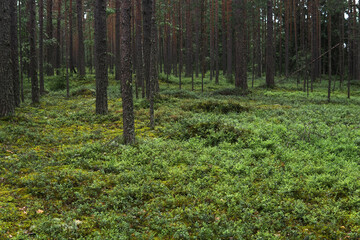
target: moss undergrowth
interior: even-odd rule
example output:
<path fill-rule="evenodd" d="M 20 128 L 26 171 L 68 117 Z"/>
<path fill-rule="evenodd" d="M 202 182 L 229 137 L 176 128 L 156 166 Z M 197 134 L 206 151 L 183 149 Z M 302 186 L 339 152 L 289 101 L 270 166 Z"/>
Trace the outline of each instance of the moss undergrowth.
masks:
<path fill-rule="evenodd" d="M 332 103 L 326 103 L 326 84 L 315 83 L 315 91 L 309 96 L 293 87 L 297 83 L 291 80 L 270 91 L 262 87 L 263 79 L 256 80 L 254 89 L 244 94 L 232 89 L 225 79 L 220 79 L 220 86 L 205 78 L 205 92 L 201 92 L 200 79 L 195 79 L 195 92 L 191 92 L 191 79 L 183 78 L 183 89 L 179 92 L 176 77 L 162 76 L 161 89 L 155 101 L 156 129 L 150 131 L 148 103 L 145 99 L 134 99 L 137 142 L 132 147 L 121 144 L 122 124 L 122 109 L 118 83 L 112 80 L 109 89 L 109 114 L 105 116 L 95 115 L 94 77 L 90 75 L 83 80 L 72 79 L 70 99 L 65 98 L 66 93 L 61 87 L 42 97 L 40 106 L 33 106 L 27 102 L 18 108 L 14 116 L 0 120 L 0 239 L 306 239 L 360 239 L 360 161 L 359 88 L 353 88 L 353 97 L 348 101 L 345 91 L 336 90 L 333 94 Z M 50 77 L 45 86 L 55 88 Z"/>

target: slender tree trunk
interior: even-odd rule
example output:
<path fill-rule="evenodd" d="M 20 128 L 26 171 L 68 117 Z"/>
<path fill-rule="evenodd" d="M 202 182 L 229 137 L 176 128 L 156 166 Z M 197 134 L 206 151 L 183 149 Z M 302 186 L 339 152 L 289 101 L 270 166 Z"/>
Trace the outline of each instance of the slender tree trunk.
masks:
<path fill-rule="evenodd" d="M 44 40 L 43 42 L 44 34 L 43 24 L 44 16 L 44 9 L 43 0 L 39 0 L 39 73 L 40 89 L 40 93 L 41 95 L 45 93 L 44 84 L 44 71 L 43 73 L 44 65 L 44 55 L 43 51 L 44 47 Z M 47 60 L 48 60 L 49 63 L 49 57 Z"/>
<path fill-rule="evenodd" d="M 0 23 L 1 21 L 0 30 L 0 47 L 1 51 L 0 60 L 0 117 L 8 116 L 13 114 L 15 110 L 15 103 L 13 87 L 14 85 L 13 78 L 13 74 L 11 66 L 12 58 L 12 52 L 10 48 L 11 44 L 11 28 L 13 5 L 12 0 L 2 0 L 0 3 Z"/>
<path fill-rule="evenodd" d="M 20 71 L 20 88 L 21 102 L 24 102 L 24 96 L 23 79 L 23 59 L 22 42 L 22 30 L 21 17 L 22 17 L 21 13 L 21 9 L 22 5 L 21 4 L 21 0 L 19 0 L 19 5 L 18 9 L 19 13 L 18 15 L 19 23 L 19 48 L 20 62 L 19 66 L 20 65 L 19 69 Z"/>
<path fill-rule="evenodd" d="M 121 10 L 121 44 L 120 42 L 122 56 L 121 61 L 121 71 L 122 91 L 123 113 L 123 136 L 125 144 L 133 144 L 135 141 L 135 135 L 134 118 L 133 107 L 132 84 L 132 73 L 131 68 L 132 64 L 131 51 L 131 0 L 122 0 L 120 8 Z"/>
<path fill-rule="evenodd" d="M 83 77 L 86 75 L 85 66 L 85 52 L 84 45 L 83 26 L 83 13 L 82 0 L 77 0 L 77 17 L 78 37 L 78 66 L 79 74 L 82 78 Z"/>
<path fill-rule="evenodd" d="M 222 66 L 223 74 L 225 77 L 226 73 L 226 48 L 226 17 L 227 7 L 226 0 L 222 0 Z"/>
<path fill-rule="evenodd" d="M 201 5 L 200 9 L 201 13 L 201 51 L 201 66 L 202 82 L 201 87 L 203 93 L 204 89 L 204 85 L 205 69 L 205 58 L 206 50 L 205 52 L 206 47 L 205 46 L 206 42 L 205 31 L 206 30 L 205 23 L 205 1 L 203 0 L 199 0 L 201 1 Z"/>
<path fill-rule="evenodd" d="M 342 89 L 342 87 L 344 80 L 344 67 L 345 69 L 344 62 L 345 62 L 344 55 L 345 55 L 344 52 L 344 13 L 342 10 L 340 13 L 340 48 L 339 46 L 340 52 L 339 58 L 340 66 L 340 89 Z"/>
<path fill-rule="evenodd" d="M 231 22 L 232 6 L 232 0 L 227 0 L 227 72 L 227 77 L 230 78 L 231 78 L 232 72 L 232 57 L 233 59 L 232 53 L 233 49 L 232 48 L 232 26 Z"/>
<path fill-rule="evenodd" d="M 143 53 L 142 34 L 142 26 L 141 17 L 142 13 L 141 8 L 141 0 L 136 0 L 136 17 L 135 21 L 136 25 L 136 43 L 137 55 L 136 53 L 137 59 L 136 64 L 137 64 L 136 68 L 137 86 L 140 86 L 142 90 L 142 97 L 145 98 L 144 69 Z"/>
<path fill-rule="evenodd" d="M 104 115 L 108 113 L 107 92 L 108 81 L 107 58 L 107 37 L 106 30 L 107 32 L 106 23 L 106 0 L 96 0 L 95 11 L 95 54 L 96 60 L 95 64 L 96 72 L 96 113 Z M 70 27 L 70 37 L 71 35 L 71 25 Z M 72 16 L 70 15 L 70 21 Z M 71 42 L 71 36 L 70 39 Z M 70 57 L 71 60 L 71 54 Z"/>
<path fill-rule="evenodd" d="M 65 18 L 65 57 L 66 78 L 66 86 L 67 98 L 71 97 L 70 96 L 70 89 L 69 70 L 69 52 L 70 54 L 69 45 L 69 28 L 68 24 L 70 16 L 70 13 L 65 0 L 65 6 L 66 12 L 69 14 L 64 14 Z"/>
<path fill-rule="evenodd" d="M 191 23 L 192 19 L 191 18 L 191 0 L 186 0 L 187 4 L 186 5 L 186 77 L 190 77 L 192 74 L 193 69 L 192 62 L 192 31 L 193 31 Z"/>
<path fill-rule="evenodd" d="M 288 77 L 289 75 L 289 34 L 290 36 L 289 29 L 289 17 L 290 13 L 289 7 L 290 9 L 290 4 L 289 0 L 288 1 L 284 1 L 285 3 L 285 76 Z"/>
<path fill-rule="evenodd" d="M 37 68 L 37 62 L 36 45 L 36 41 L 35 37 L 36 33 L 35 28 L 36 30 L 36 9 L 35 0 L 29 0 L 29 8 L 30 12 L 29 21 L 29 34 L 30 56 L 30 74 L 31 78 L 32 94 L 32 103 L 35 104 L 39 103 L 39 89 L 38 85 Z"/>
<path fill-rule="evenodd" d="M 201 0 L 196 0 L 196 4 L 195 11 L 196 12 L 195 17 L 195 36 L 196 40 L 195 59 L 195 75 L 197 79 L 199 77 L 200 63 L 201 47 L 201 25 L 200 27 L 201 20 L 200 3 Z"/>
<path fill-rule="evenodd" d="M 267 0 L 267 38 L 266 45 L 267 49 L 266 54 L 266 83 L 267 87 L 272 88 L 275 86 L 274 77 L 274 61 L 273 40 L 273 18 L 272 20 L 273 9 L 272 0 Z"/>
<path fill-rule="evenodd" d="M 158 29 L 156 23 L 156 0 L 153 0 L 152 7 L 151 29 L 151 45 L 150 66 L 150 128 L 153 129 L 155 128 L 155 124 L 154 103 L 154 97 L 156 92 L 156 88 L 158 84 L 158 75 L 157 66 L 158 60 L 157 62 L 158 50 L 157 43 Z M 181 70 L 179 74 L 181 77 Z"/>
<path fill-rule="evenodd" d="M 255 45 L 256 51 L 256 58 L 257 68 L 256 75 L 259 79 L 262 75 L 262 69 L 261 52 L 261 25 L 260 14 L 260 10 L 258 7 L 257 12 L 257 28 L 256 33 L 257 31 L 256 37 L 256 41 Z"/>
<path fill-rule="evenodd" d="M 331 35 L 331 15 L 329 11 L 328 14 L 328 25 L 327 23 L 328 29 L 328 63 L 328 75 L 329 79 L 328 90 L 328 102 L 330 102 L 331 94 L 331 76 L 332 72 L 331 65 L 332 64 L 331 59 L 332 55 L 332 51 L 331 40 L 332 42 Z"/>
<path fill-rule="evenodd" d="M 57 74 L 58 75 L 60 75 L 60 71 L 59 70 L 61 67 L 61 30 L 61 12 L 62 0 L 58 0 L 58 6 L 57 23 L 56 36 L 57 40 L 56 45 L 56 59 L 55 66 Z"/>
<path fill-rule="evenodd" d="M 144 43 L 144 63 L 146 90 L 146 97 L 149 98 L 150 96 L 150 64 L 151 44 L 151 28 L 152 8 L 152 1 L 154 0 L 143 0 L 143 29 L 144 35 L 143 39 Z"/>
<path fill-rule="evenodd" d="M 216 0 L 215 3 L 215 30 L 214 47 L 215 69 L 216 73 L 215 74 L 215 83 L 218 84 L 219 82 L 219 45 L 218 39 L 219 37 L 218 20 L 218 1 Z"/>
<path fill-rule="evenodd" d="M 53 11 L 53 0 L 47 0 L 47 22 L 46 20 L 47 26 L 46 25 L 47 39 L 51 41 L 52 41 L 53 37 L 53 24 L 52 19 L 53 19 L 52 15 Z M 50 43 L 47 48 L 47 74 L 48 76 L 52 76 L 54 75 L 53 60 L 53 45 L 54 44 Z M 40 79 L 40 93 L 42 94 L 44 89 L 43 88 L 43 81 L 44 80 Z"/>
<path fill-rule="evenodd" d="M 70 50 L 69 61 L 70 61 L 69 63 L 70 73 L 75 73 L 74 61 L 73 56 L 73 13 L 72 15 L 73 3 L 72 5 L 73 0 L 70 0 L 69 7 L 69 52 Z"/>
<path fill-rule="evenodd" d="M 182 15 L 182 10 L 181 1 L 179 1 L 179 88 L 180 90 L 182 86 L 181 77 L 183 65 L 182 53 L 183 41 L 183 32 Z M 189 39 L 187 39 L 187 44 L 189 41 Z M 186 21 L 188 21 L 187 19 Z"/>
<path fill-rule="evenodd" d="M 214 20 L 214 0 L 210 0 L 210 45 L 209 43 L 210 47 L 210 80 L 211 82 L 213 78 L 214 66 L 214 36 L 215 32 L 214 25 L 215 25 Z"/>
<path fill-rule="evenodd" d="M 18 41 L 18 33 L 17 28 L 18 30 L 17 13 L 17 0 L 11 0 L 10 2 L 11 22 L 10 31 L 11 57 L 12 65 L 11 63 L 12 71 L 13 89 L 14 99 L 14 103 L 16 107 L 20 106 L 20 92 L 19 71 L 19 62 Z"/>
<path fill-rule="evenodd" d="M 311 35 L 312 43 L 312 60 L 316 60 L 315 61 L 312 65 L 311 74 L 311 91 L 313 91 L 313 83 L 314 83 L 317 76 L 318 68 L 317 54 L 318 41 L 317 40 L 317 31 L 316 8 L 316 0 L 313 0 L 312 3 L 311 9 L 312 11 L 311 17 L 312 25 L 312 37 Z"/>
<path fill-rule="evenodd" d="M 115 62 L 115 79 L 119 81 L 120 79 L 120 73 L 121 67 L 120 65 L 121 61 L 120 42 L 120 0 L 116 0 L 115 5 L 115 15 L 116 13 L 115 20 Z"/>

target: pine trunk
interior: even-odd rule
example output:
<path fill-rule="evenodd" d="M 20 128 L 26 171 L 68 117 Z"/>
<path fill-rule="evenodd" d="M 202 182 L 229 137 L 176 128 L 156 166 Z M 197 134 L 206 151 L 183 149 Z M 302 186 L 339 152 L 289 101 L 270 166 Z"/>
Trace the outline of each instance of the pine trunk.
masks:
<path fill-rule="evenodd" d="M 133 144 L 135 141 L 134 114 L 133 109 L 132 82 L 132 67 L 131 44 L 131 0 L 122 0 L 120 8 L 121 10 L 121 42 L 120 44 L 122 56 L 121 61 L 121 79 L 123 110 L 123 136 L 125 144 Z"/>
<path fill-rule="evenodd" d="M 85 68 L 85 52 L 84 45 L 83 26 L 83 13 L 82 0 L 77 0 L 77 17 L 78 37 L 78 65 L 79 75 L 82 77 L 84 77 L 86 73 Z"/>
<path fill-rule="evenodd" d="M 107 37 L 106 30 L 107 32 L 106 23 L 106 0 L 96 0 L 95 11 L 95 56 L 96 60 L 95 64 L 96 72 L 96 113 L 104 115 L 108 113 L 107 92 L 108 81 L 107 58 Z M 72 31 L 70 25 L 70 37 Z M 70 44 L 70 54 L 72 49 Z M 71 21 L 71 14 L 70 19 Z M 70 57 L 71 60 L 71 54 Z"/>
<path fill-rule="evenodd" d="M 35 104 L 39 103 L 39 94 L 40 96 L 38 84 L 37 69 L 37 64 L 36 43 L 36 39 L 35 37 L 36 33 L 35 28 L 36 30 L 36 9 L 35 0 L 29 0 L 29 8 L 30 12 L 29 19 L 29 35 L 30 57 L 30 63 L 29 67 L 31 80 L 32 91 L 32 103 Z"/>
<path fill-rule="evenodd" d="M 0 22 L 2 23 L 0 26 L 0 47 L 1 51 L 0 60 L 0 117 L 8 116 L 14 113 L 15 104 L 13 88 L 12 70 L 11 67 L 12 55 L 10 47 L 11 43 L 11 11 L 10 7 L 12 0 L 2 0 L 0 3 Z M 35 4 L 34 2 L 31 3 Z"/>
<path fill-rule="evenodd" d="M 19 70 L 19 62 L 18 41 L 18 33 L 17 29 L 18 29 L 17 8 L 17 0 L 11 0 L 10 3 L 11 18 L 10 35 L 11 52 L 12 68 L 11 67 L 12 73 L 13 86 L 14 102 L 16 107 L 20 106 L 20 91 Z"/>
<path fill-rule="evenodd" d="M 44 86 L 44 62 L 44 51 L 43 53 L 44 47 L 44 39 L 43 41 L 44 35 L 43 23 L 44 19 L 44 9 L 43 0 L 39 0 L 39 74 L 40 90 L 40 94 L 44 94 L 45 91 Z M 49 57 L 48 60 L 49 62 Z"/>
<path fill-rule="evenodd" d="M 47 40 L 50 40 L 48 41 L 52 42 L 53 36 L 53 25 L 52 21 L 53 7 L 53 0 L 47 0 L 47 19 L 46 23 L 47 23 L 46 29 L 47 35 Z M 47 47 L 47 74 L 48 76 L 52 76 L 54 75 L 53 60 L 53 45 L 54 44 L 50 43 L 49 44 Z M 43 88 L 43 81 L 44 80 L 40 79 L 40 93 L 42 94 L 44 89 Z"/>
<path fill-rule="evenodd" d="M 273 35 L 273 18 L 272 20 L 273 9 L 272 0 L 267 0 L 267 28 L 266 51 L 266 83 L 267 87 L 272 88 L 275 86 L 274 77 L 274 64 Z"/>

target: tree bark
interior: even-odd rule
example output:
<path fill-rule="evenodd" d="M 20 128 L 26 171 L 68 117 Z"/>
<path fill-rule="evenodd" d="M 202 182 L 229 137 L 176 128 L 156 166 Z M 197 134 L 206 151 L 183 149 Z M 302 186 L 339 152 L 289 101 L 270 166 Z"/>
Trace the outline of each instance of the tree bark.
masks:
<path fill-rule="evenodd" d="M 223 74 L 225 77 L 226 73 L 226 48 L 226 13 L 227 7 L 226 0 L 222 0 L 222 66 Z"/>
<path fill-rule="evenodd" d="M 143 8 L 143 29 L 144 37 L 143 35 L 144 47 L 144 63 L 146 91 L 146 97 L 149 98 L 150 96 L 150 64 L 151 44 L 151 28 L 152 8 L 152 1 L 154 0 L 143 0 L 142 4 Z"/>
<path fill-rule="evenodd" d="M 60 48 L 61 42 L 61 12 L 62 0 L 58 0 L 58 9 L 57 22 L 56 39 L 57 37 L 56 50 L 56 58 L 55 67 L 57 70 L 57 75 L 61 74 L 60 73 L 59 69 L 61 68 L 61 46 Z"/>
<path fill-rule="evenodd" d="M 85 66 L 85 52 L 84 45 L 83 26 L 83 13 L 82 0 L 77 0 L 77 17 L 78 37 L 78 66 L 79 74 L 82 78 L 83 77 L 86 75 Z"/>
<path fill-rule="evenodd" d="M 107 37 L 106 30 L 107 32 L 106 23 L 106 0 L 96 0 L 95 11 L 95 56 L 96 60 L 95 64 L 96 70 L 96 113 L 104 115 L 108 113 L 107 92 L 108 81 L 107 60 Z M 71 34 L 71 28 L 70 30 L 70 36 Z M 70 17 L 71 20 L 71 14 Z M 71 54 L 70 57 L 71 60 Z"/>
<path fill-rule="evenodd" d="M 236 31 L 236 70 L 235 83 L 235 87 L 240 88 L 244 91 L 248 90 L 247 81 L 247 39 L 246 28 L 247 30 L 246 23 L 246 0 L 236 0 L 236 18 L 237 22 Z"/>
<path fill-rule="evenodd" d="M 69 63 L 70 73 L 75 73 L 74 61 L 73 54 L 73 13 L 72 15 L 73 3 L 72 5 L 73 0 L 70 0 L 69 5 Z"/>
<path fill-rule="evenodd" d="M 186 0 L 187 4 L 186 5 L 186 75 L 184 76 L 189 77 L 191 76 L 193 71 L 192 58 L 193 58 L 192 53 L 192 43 L 193 45 L 192 36 L 192 27 L 191 20 L 192 22 L 191 15 L 191 2 L 190 0 Z"/>
<path fill-rule="evenodd" d="M 136 53 L 137 58 L 136 65 L 136 76 L 137 86 L 140 86 L 142 90 L 142 97 L 145 98 L 144 69 L 143 53 L 142 32 L 142 26 L 141 17 L 142 13 L 141 8 L 141 0 L 136 0 L 136 18 L 135 16 L 136 32 L 135 40 L 137 55 Z"/>
<path fill-rule="evenodd" d="M 216 0 L 215 3 L 215 32 L 214 45 L 215 71 L 215 83 L 218 84 L 219 82 L 219 59 L 220 61 L 219 54 L 219 41 L 218 16 L 218 1 Z"/>
<path fill-rule="evenodd" d="M 11 31 L 10 35 L 11 42 L 10 40 L 11 48 L 12 76 L 13 84 L 14 102 L 16 107 L 20 106 L 20 91 L 19 70 L 19 62 L 18 41 L 18 33 L 17 29 L 18 29 L 17 8 L 17 0 L 11 0 L 10 3 L 11 18 L 11 22 L 10 31 Z"/>
<path fill-rule="evenodd" d="M 153 129 L 155 128 L 155 124 L 154 103 L 154 98 L 156 91 L 156 90 L 158 83 L 158 73 L 157 69 L 158 61 L 157 55 L 158 56 L 157 38 L 158 34 L 158 30 L 156 22 L 156 0 L 153 0 L 152 10 L 151 27 L 151 43 L 150 76 L 150 128 Z M 181 71 L 179 74 L 181 75 Z"/>
<path fill-rule="evenodd" d="M 10 0 L 2 0 L 0 3 L 0 23 L 1 21 L 0 30 L 0 47 L 1 51 L 0 60 L 0 117 L 8 116 L 14 114 L 15 104 L 13 88 L 13 82 L 11 66 L 12 56 L 10 46 L 11 36 L 11 12 L 10 5 L 12 4 Z"/>
<path fill-rule="evenodd" d="M 18 15 L 19 21 L 19 48 L 20 62 L 19 66 L 20 65 L 19 69 L 20 71 L 20 88 L 21 102 L 24 102 L 24 96 L 23 79 L 23 59 L 22 42 L 22 32 L 21 15 L 21 0 L 19 0 L 19 5 L 18 9 L 19 13 Z"/>
<path fill-rule="evenodd" d="M 43 41 L 44 35 L 44 30 L 43 26 L 44 16 L 44 9 L 43 0 L 39 0 L 39 76 L 40 88 L 40 92 L 41 96 L 45 92 L 44 85 L 44 51 L 43 53 L 44 47 L 44 39 Z M 49 62 L 49 57 L 48 60 Z"/>
<path fill-rule="evenodd" d="M 121 63 L 121 59 L 120 40 L 120 26 L 121 22 L 120 13 L 120 1 L 122 0 L 116 0 L 115 5 L 115 10 L 116 14 L 115 19 L 115 79 L 119 81 L 120 79 Z"/>
<path fill-rule="evenodd" d="M 331 40 L 332 42 L 331 35 L 331 15 L 329 11 L 328 14 L 328 25 L 327 23 L 328 29 L 328 64 L 328 84 L 328 102 L 332 101 L 331 100 L 331 77 L 332 71 L 331 67 L 332 63 L 331 61 L 332 55 L 332 51 Z"/>
<path fill-rule="evenodd" d="M 29 9 L 30 13 L 29 20 L 29 34 L 30 56 L 30 65 L 29 67 L 31 80 L 32 92 L 31 90 L 32 96 L 32 103 L 35 104 L 39 103 L 39 89 L 38 85 L 37 68 L 37 62 L 36 45 L 36 41 L 35 37 L 36 33 L 35 29 L 36 27 L 36 9 L 35 0 L 29 0 Z"/>
<path fill-rule="evenodd" d="M 122 56 L 121 61 L 121 71 L 122 91 L 123 113 L 123 136 L 125 144 L 134 144 L 135 140 L 134 115 L 133 110 L 132 81 L 132 72 L 131 68 L 132 64 L 131 47 L 131 0 L 122 0 L 121 3 L 121 34 L 122 38 L 120 43 Z"/>
<path fill-rule="evenodd" d="M 233 52 L 232 45 L 232 26 L 231 22 L 232 8 L 232 0 L 227 0 L 227 72 L 227 77 L 230 78 L 231 78 L 232 72 L 232 50 Z"/>
<path fill-rule="evenodd" d="M 289 29 L 289 19 L 290 11 L 289 9 L 290 5 L 289 0 L 288 1 L 284 1 L 285 5 L 285 76 L 288 77 L 289 73 L 289 34 L 290 36 Z"/>
<path fill-rule="evenodd" d="M 47 22 L 46 20 L 47 26 L 46 25 L 47 35 L 47 39 L 51 41 L 52 41 L 53 37 L 53 21 L 52 23 L 53 17 L 52 18 L 53 10 L 53 0 L 47 0 Z M 48 76 L 52 76 L 54 75 L 53 60 L 53 44 L 51 43 L 50 42 L 47 48 L 47 74 Z M 43 88 L 42 81 L 40 78 L 40 93 L 42 94 L 44 89 Z"/>
<path fill-rule="evenodd" d="M 274 52 L 273 47 L 274 49 L 273 38 L 273 21 L 272 17 L 273 13 L 273 9 L 272 0 L 267 0 L 267 28 L 266 55 L 266 83 L 267 87 L 272 88 L 275 86 L 274 77 Z"/>

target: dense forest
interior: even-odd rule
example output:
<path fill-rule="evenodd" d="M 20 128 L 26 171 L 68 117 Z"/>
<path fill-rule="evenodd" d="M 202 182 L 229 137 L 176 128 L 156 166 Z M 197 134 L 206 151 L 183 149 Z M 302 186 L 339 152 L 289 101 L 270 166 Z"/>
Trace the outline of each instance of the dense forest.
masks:
<path fill-rule="evenodd" d="M 360 121 L 360 3 L 356 0 L 9 0 L 0 1 L 0 239 L 360 239 Z"/>

